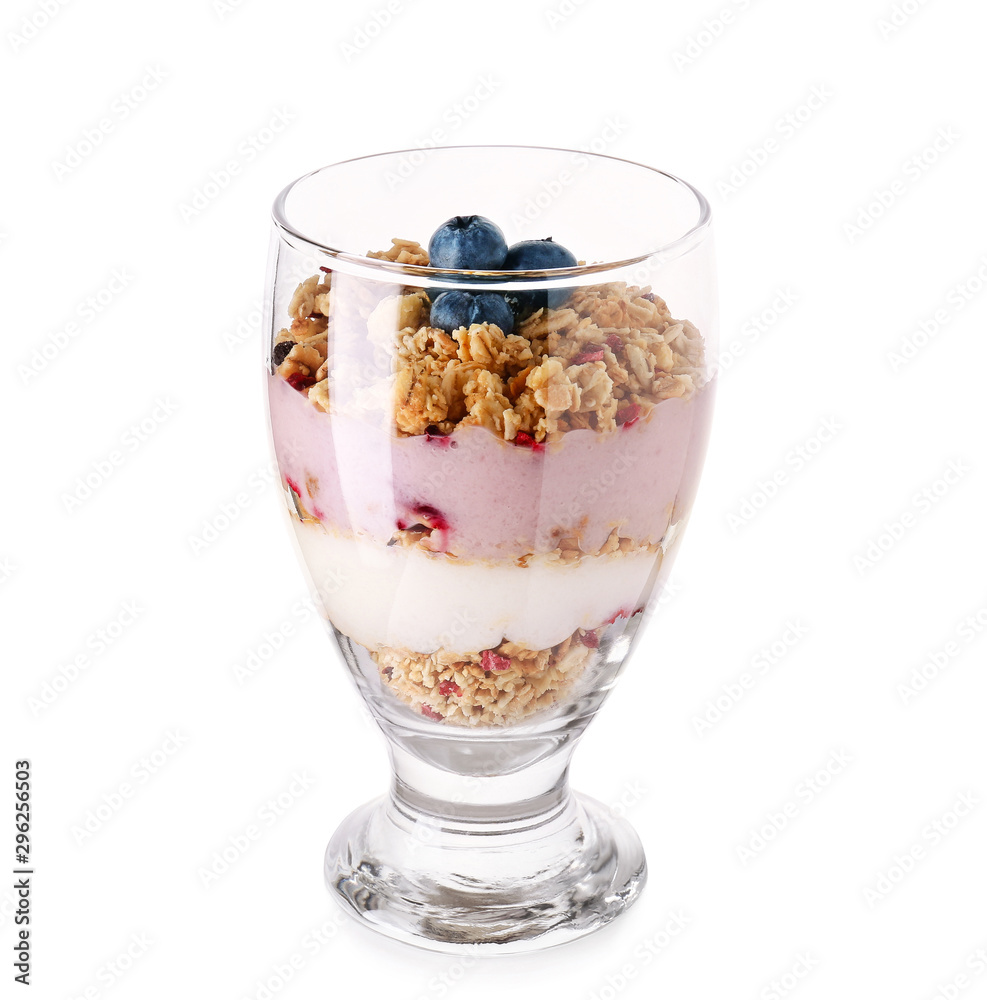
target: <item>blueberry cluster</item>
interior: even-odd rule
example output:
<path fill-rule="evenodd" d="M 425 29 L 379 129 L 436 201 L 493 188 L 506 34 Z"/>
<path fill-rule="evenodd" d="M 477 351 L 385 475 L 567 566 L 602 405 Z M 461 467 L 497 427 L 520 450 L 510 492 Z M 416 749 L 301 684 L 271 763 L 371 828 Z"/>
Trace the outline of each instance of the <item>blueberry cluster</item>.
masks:
<path fill-rule="evenodd" d="M 493 270 L 524 271 L 571 267 L 576 265 L 576 258 L 571 252 L 551 239 L 522 241 L 508 247 L 501 228 L 483 216 L 454 216 L 438 228 L 429 241 L 430 266 L 458 270 Z M 476 323 L 495 323 L 506 334 L 511 333 L 516 322 L 542 307 L 558 307 L 567 299 L 565 289 L 552 289 L 503 295 L 495 293 L 444 292 L 433 296 L 429 324 L 450 333 L 456 329 Z"/>

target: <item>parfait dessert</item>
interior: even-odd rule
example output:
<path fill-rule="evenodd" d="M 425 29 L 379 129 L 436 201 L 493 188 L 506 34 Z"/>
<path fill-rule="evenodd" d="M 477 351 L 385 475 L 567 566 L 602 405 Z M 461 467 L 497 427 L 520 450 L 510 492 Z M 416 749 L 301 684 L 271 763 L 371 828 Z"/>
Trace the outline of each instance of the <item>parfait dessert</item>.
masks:
<path fill-rule="evenodd" d="M 388 743 L 391 789 L 341 821 L 325 853 L 326 884 L 350 911 L 385 934 L 432 949 L 522 951 L 571 940 L 602 926 L 633 903 L 646 881 L 644 850 L 629 823 L 568 787 L 568 765 L 577 742 L 612 687 L 668 574 L 695 496 L 712 407 L 715 309 L 708 204 L 693 187 L 669 175 L 615 158 L 532 147 L 451 147 L 369 157 L 323 168 L 289 185 L 275 203 L 265 372 L 274 449 L 291 526 L 308 579 L 360 695 Z M 345 705 L 326 706 L 327 735 L 346 766 L 357 766 Z M 654 698 L 659 670 L 641 672 Z"/>
<path fill-rule="evenodd" d="M 656 588 L 694 498 L 704 448 L 710 398 L 702 334 L 687 318 L 675 318 L 656 290 L 619 281 L 517 295 L 450 290 L 445 284 L 370 286 L 326 267 L 298 283 L 273 344 L 269 397 L 275 447 L 299 545 L 332 627 L 367 653 L 387 694 L 430 721 L 464 727 L 511 726 L 563 704 L 592 685 L 601 645 L 623 633 Z M 437 229 L 426 248 L 405 238 L 368 257 L 447 270 L 515 271 L 578 266 L 574 254 L 549 238 L 508 244 L 494 222 L 476 215 L 453 217 Z"/>

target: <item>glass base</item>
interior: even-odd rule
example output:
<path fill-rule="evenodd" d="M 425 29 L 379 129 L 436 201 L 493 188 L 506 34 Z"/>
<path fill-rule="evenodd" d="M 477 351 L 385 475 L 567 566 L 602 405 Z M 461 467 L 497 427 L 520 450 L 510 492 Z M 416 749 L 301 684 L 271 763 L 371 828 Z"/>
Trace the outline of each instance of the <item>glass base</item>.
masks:
<path fill-rule="evenodd" d="M 565 783 L 551 808 L 521 817 L 477 815 L 462 811 L 454 817 L 424 810 L 396 793 L 369 803 L 352 813 L 335 832 L 325 855 L 326 884 L 346 909 L 380 933 L 416 946 L 447 953 L 510 954 L 546 948 L 578 939 L 609 923 L 637 900 L 646 881 L 646 863 L 641 842 L 631 826 L 594 800 L 570 793 Z"/>

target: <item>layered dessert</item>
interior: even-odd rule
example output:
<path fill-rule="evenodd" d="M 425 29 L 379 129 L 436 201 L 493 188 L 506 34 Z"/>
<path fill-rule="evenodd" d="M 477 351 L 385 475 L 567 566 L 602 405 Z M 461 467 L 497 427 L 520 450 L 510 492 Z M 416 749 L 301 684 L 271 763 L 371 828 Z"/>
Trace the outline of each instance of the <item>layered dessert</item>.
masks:
<path fill-rule="evenodd" d="M 702 462 L 711 400 L 701 334 L 687 319 L 677 319 L 651 288 L 615 282 L 504 295 L 459 291 L 449 273 L 484 269 L 521 271 L 574 266 L 577 259 L 549 239 L 507 247 L 495 226 L 478 216 L 449 219 L 427 248 L 404 238 L 370 257 L 436 269 L 435 282 L 420 287 L 367 280 L 324 268 L 299 283 L 271 350 L 270 407 L 276 453 L 298 542 L 328 619 L 339 633 L 366 650 L 382 689 L 417 715 L 449 726 L 513 725 L 558 706 L 590 684 L 605 649 L 647 603 L 667 569 L 668 557 L 692 503 Z"/>

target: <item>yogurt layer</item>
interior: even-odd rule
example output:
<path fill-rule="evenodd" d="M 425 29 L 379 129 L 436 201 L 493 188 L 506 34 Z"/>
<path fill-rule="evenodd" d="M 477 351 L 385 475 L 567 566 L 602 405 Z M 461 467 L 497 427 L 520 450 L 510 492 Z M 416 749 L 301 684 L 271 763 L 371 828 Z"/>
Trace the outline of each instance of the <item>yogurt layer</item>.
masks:
<path fill-rule="evenodd" d="M 549 649 L 580 629 L 592 630 L 620 615 L 628 616 L 644 605 L 653 591 L 662 562 L 662 552 L 641 551 L 605 556 L 587 556 L 568 564 L 556 556 L 533 556 L 524 567 L 508 562 L 467 562 L 399 545 L 386 547 L 373 540 L 331 532 L 315 522 L 292 521 L 297 539 L 314 586 L 330 621 L 338 630 L 371 650 L 392 646 L 423 654 L 444 651 L 475 652 L 495 647 L 506 640 L 533 650 Z"/>
<path fill-rule="evenodd" d="M 400 437 L 370 422 L 340 413 L 326 415 L 280 377 L 271 375 L 269 389 L 274 442 L 281 471 L 308 514 L 334 531 L 355 533 L 385 545 L 396 532 L 422 523 L 433 530 L 430 547 L 467 559 L 514 559 L 525 554 L 554 552 L 562 537 L 578 537 L 582 552 L 599 552 L 613 530 L 638 545 L 659 543 L 671 523 L 687 513 L 694 498 L 704 453 L 711 405 L 710 386 L 686 398 L 660 400 L 647 417 L 607 434 L 575 429 L 554 443 L 525 448 L 497 437 L 481 426 L 460 426 L 445 438 L 422 435 Z"/>

